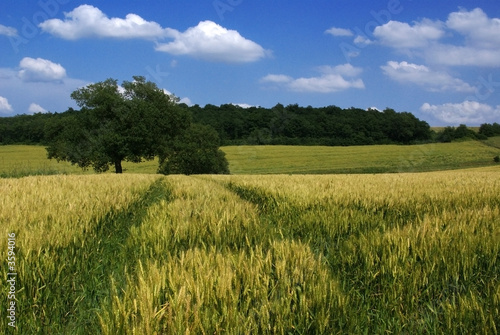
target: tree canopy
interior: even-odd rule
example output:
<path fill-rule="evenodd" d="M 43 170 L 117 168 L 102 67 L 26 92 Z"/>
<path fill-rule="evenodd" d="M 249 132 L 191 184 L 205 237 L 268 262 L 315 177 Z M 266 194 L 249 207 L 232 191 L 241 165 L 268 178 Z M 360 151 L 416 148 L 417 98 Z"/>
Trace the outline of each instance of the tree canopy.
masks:
<path fill-rule="evenodd" d="M 159 156 L 160 165 L 159 172 L 165 174 L 229 174 L 228 162 L 225 158 L 225 153 L 219 149 L 219 137 L 216 131 L 212 127 L 198 124 L 192 124 L 190 128 L 175 139 L 171 145 Z"/>
<path fill-rule="evenodd" d="M 335 106 L 330 106 L 315 108 L 310 106 L 302 107 L 296 104 L 285 106 L 278 104 L 271 108 L 256 107 L 244 108 L 230 104 L 215 106 L 209 104 L 203 107 L 196 105 L 189 107 L 194 119 L 198 122 L 209 125 L 216 129 L 224 145 L 253 144 L 324 145 L 359 145 L 382 144 L 408 144 L 426 142 L 431 140 L 432 133 L 427 122 L 420 120 L 410 113 L 406 112 L 397 113 L 392 109 L 388 108 L 381 112 L 375 109 L 366 110 L 352 107 L 345 109 Z"/>
<path fill-rule="evenodd" d="M 86 86 L 75 91 L 70 95 L 82 110 L 60 119 L 59 123 L 52 123 L 48 135 L 50 144 L 47 148 L 48 157 L 71 162 L 83 168 L 91 167 L 98 172 L 103 172 L 108 170 L 110 166 L 114 166 L 116 173 L 122 173 L 122 161 L 139 162 L 153 159 L 156 155 L 165 159 L 173 151 L 169 147 L 177 143 L 191 127 L 191 119 L 189 113 L 178 105 L 175 100 L 152 82 L 146 81 L 144 77 L 135 76 L 133 81 L 124 81 L 120 88 L 116 80 L 110 79 Z M 176 169 L 176 173 L 186 173 L 181 169 Z M 178 149 L 175 154 L 182 154 Z"/>

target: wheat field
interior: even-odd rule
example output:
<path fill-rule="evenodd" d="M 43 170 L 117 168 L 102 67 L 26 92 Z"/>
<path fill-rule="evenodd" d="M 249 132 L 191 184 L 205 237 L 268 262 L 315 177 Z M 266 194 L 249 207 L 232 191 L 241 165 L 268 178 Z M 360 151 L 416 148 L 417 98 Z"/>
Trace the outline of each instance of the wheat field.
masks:
<path fill-rule="evenodd" d="M 132 174 L 125 175 L 35 176 L 16 179 L 0 179 L 0 217 L 3 237 L 0 241 L 1 267 L 7 272 L 7 233 L 16 233 L 16 264 L 17 334 L 328 334 L 361 333 L 498 334 L 500 323 L 500 170 L 496 167 L 424 173 L 333 175 L 291 175 L 167 176 Z M 10 330 L 5 308 L 0 308 L 0 328 Z M 6 301 L 7 278 L 1 277 L 2 301 Z"/>

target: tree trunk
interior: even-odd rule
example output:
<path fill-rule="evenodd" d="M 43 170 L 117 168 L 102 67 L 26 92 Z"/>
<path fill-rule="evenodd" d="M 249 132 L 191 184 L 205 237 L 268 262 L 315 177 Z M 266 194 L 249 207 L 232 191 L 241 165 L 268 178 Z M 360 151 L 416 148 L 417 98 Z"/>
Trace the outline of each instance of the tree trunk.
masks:
<path fill-rule="evenodd" d="M 121 174 L 122 172 L 122 166 L 121 161 L 120 159 L 116 159 L 115 162 L 115 171 L 117 174 Z"/>

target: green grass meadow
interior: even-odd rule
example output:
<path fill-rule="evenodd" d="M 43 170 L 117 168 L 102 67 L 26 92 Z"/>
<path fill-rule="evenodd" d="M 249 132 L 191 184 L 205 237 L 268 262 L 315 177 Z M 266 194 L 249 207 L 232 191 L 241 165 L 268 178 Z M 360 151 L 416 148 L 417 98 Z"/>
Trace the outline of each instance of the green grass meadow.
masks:
<path fill-rule="evenodd" d="M 489 166 L 494 164 L 493 158 L 500 154 L 500 137 L 495 137 L 483 142 L 471 141 L 448 143 L 435 143 L 409 146 L 387 145 L 336 147 L 314 146 L 228 146 L 220 148 L 226 153 L 229 164 L 231 174 L 312 174 L 417 172 L 469 168 L 474 167 Z M 0 146 L 0 177 L 29 175 L 60 174 L 79 174 L 92 173 L 92 170 L 84 171 L 66 162 L 58 162 L 47 159 L 44 147 L 38 146 L 14 146 Z M 137 164 L 124 162 L 124 173 L 155 173 L 159 163 L 155 160 Z"/>
<path fill-rule="evenodd" d="M 493 157 L 500 153 L 499 149 L 476 141 L 467 141 L 452 143 L 437 143 L 407 146 L 387 145 L 336 147 L 310 146 L 232 146 L 224 147 L 230 166 L 231 174 L 270 174 L 277 173 L 310 174 L 353 173 L 415 172 L 455 169 L 493 165 Z"/>
<path fill-rule="evenodd" d="M 84 170 L 67 162 L 58 162 L 53 159 L 51 160 L 47 159 L 47 155 L 45 147 L 32 145 L 8 145 L 4 146 L 0 146 L 0 177 L 20 177 L 30 175 L 76 174 L 90 174 L 94 173 L 92 169 Z M 124 162 L 123 166 L 126 173 L 148 173 L 146 174 L 156 173 L 158 166 L 157 160 L 144 162 L 139 164 Z"/>
<path fill-rule="evenodd" d="M 68 163 L 58 163 L 54 160 L 47 159 L 45 148 L 40 146 L 16 145 L 6 145 L 4 146 L 0 146 L 0 177 L 20 177 L 28 175 L 40 175 L 61 174 L 82 173 L 81 169 L 72 166 Z"/>
<path fill-rule="evenodd" d="M 494 147 L 500 149 L 500 136 L 496 136 L 498 137 L 493 137 L 486 139 L 488 140 L 483 141 L 483 143 L 492 147 Z"/>

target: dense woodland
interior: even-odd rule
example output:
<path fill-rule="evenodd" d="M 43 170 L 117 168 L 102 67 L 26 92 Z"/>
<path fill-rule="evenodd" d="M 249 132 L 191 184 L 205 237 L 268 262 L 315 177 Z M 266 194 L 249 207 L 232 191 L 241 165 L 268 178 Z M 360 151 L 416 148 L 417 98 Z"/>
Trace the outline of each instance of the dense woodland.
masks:
<path fill-rule="evenodd" d="M 361 145 L 395 143 L 406 144 L 427 141 L 431 139 L 430 126 L 425 122 L 419 120 L 410 113 L 397 113 L 391 109 L 387 109 L 383 112 L 353 108 L 345 109 L 335 106 L 317 108 L 294 105 L 285 106 L 278 104 L 270 109 L 259 107 L 253 107 L 245 109 L 234 105 L 223 105 L 219 106 L 207 105 L 203 108 L 197 106 L 189 107 L 195 121 L 210 125 L 217 130 L 224 145 L 235 144 L 281 144 L 304 145 Z"/>
<path fill-rule="evenodd" d="M 479 132 L 475 132 L 463 125 L 456 127 L 447 127 L 436 133 L 432 131 L 429 125 L 408 112 L 398 112 L 388 108 L 381 112 L 374 109 L 366 110 L 355 108 L 342 109 L 336 106 L 330 106 L 318 108 L 297 106 L 297 104 L 285 106 L 278 104 L 271 108 L 258 107 L 244 108 L 230 104 L 218 106 L 208 104 L 204 107 L 179 105 L 190 112 L 193 123 L 211 126 L 218 132 L 222 145 L 263 144 L 307 145 L 321 145 L 336 146 L 382 144 L 410 144 L 432 142 L 448 142 L 466 137 L 481 139 L 492 136 L 500 135 L 500 124 L 496 123 L 480 125 Z M 63 120 L 79 112 L 71 108 L 62 113 L 39 113 L 32 115 L 21 115 L 0 118 L 0 144 L 48 144 Z"/>

